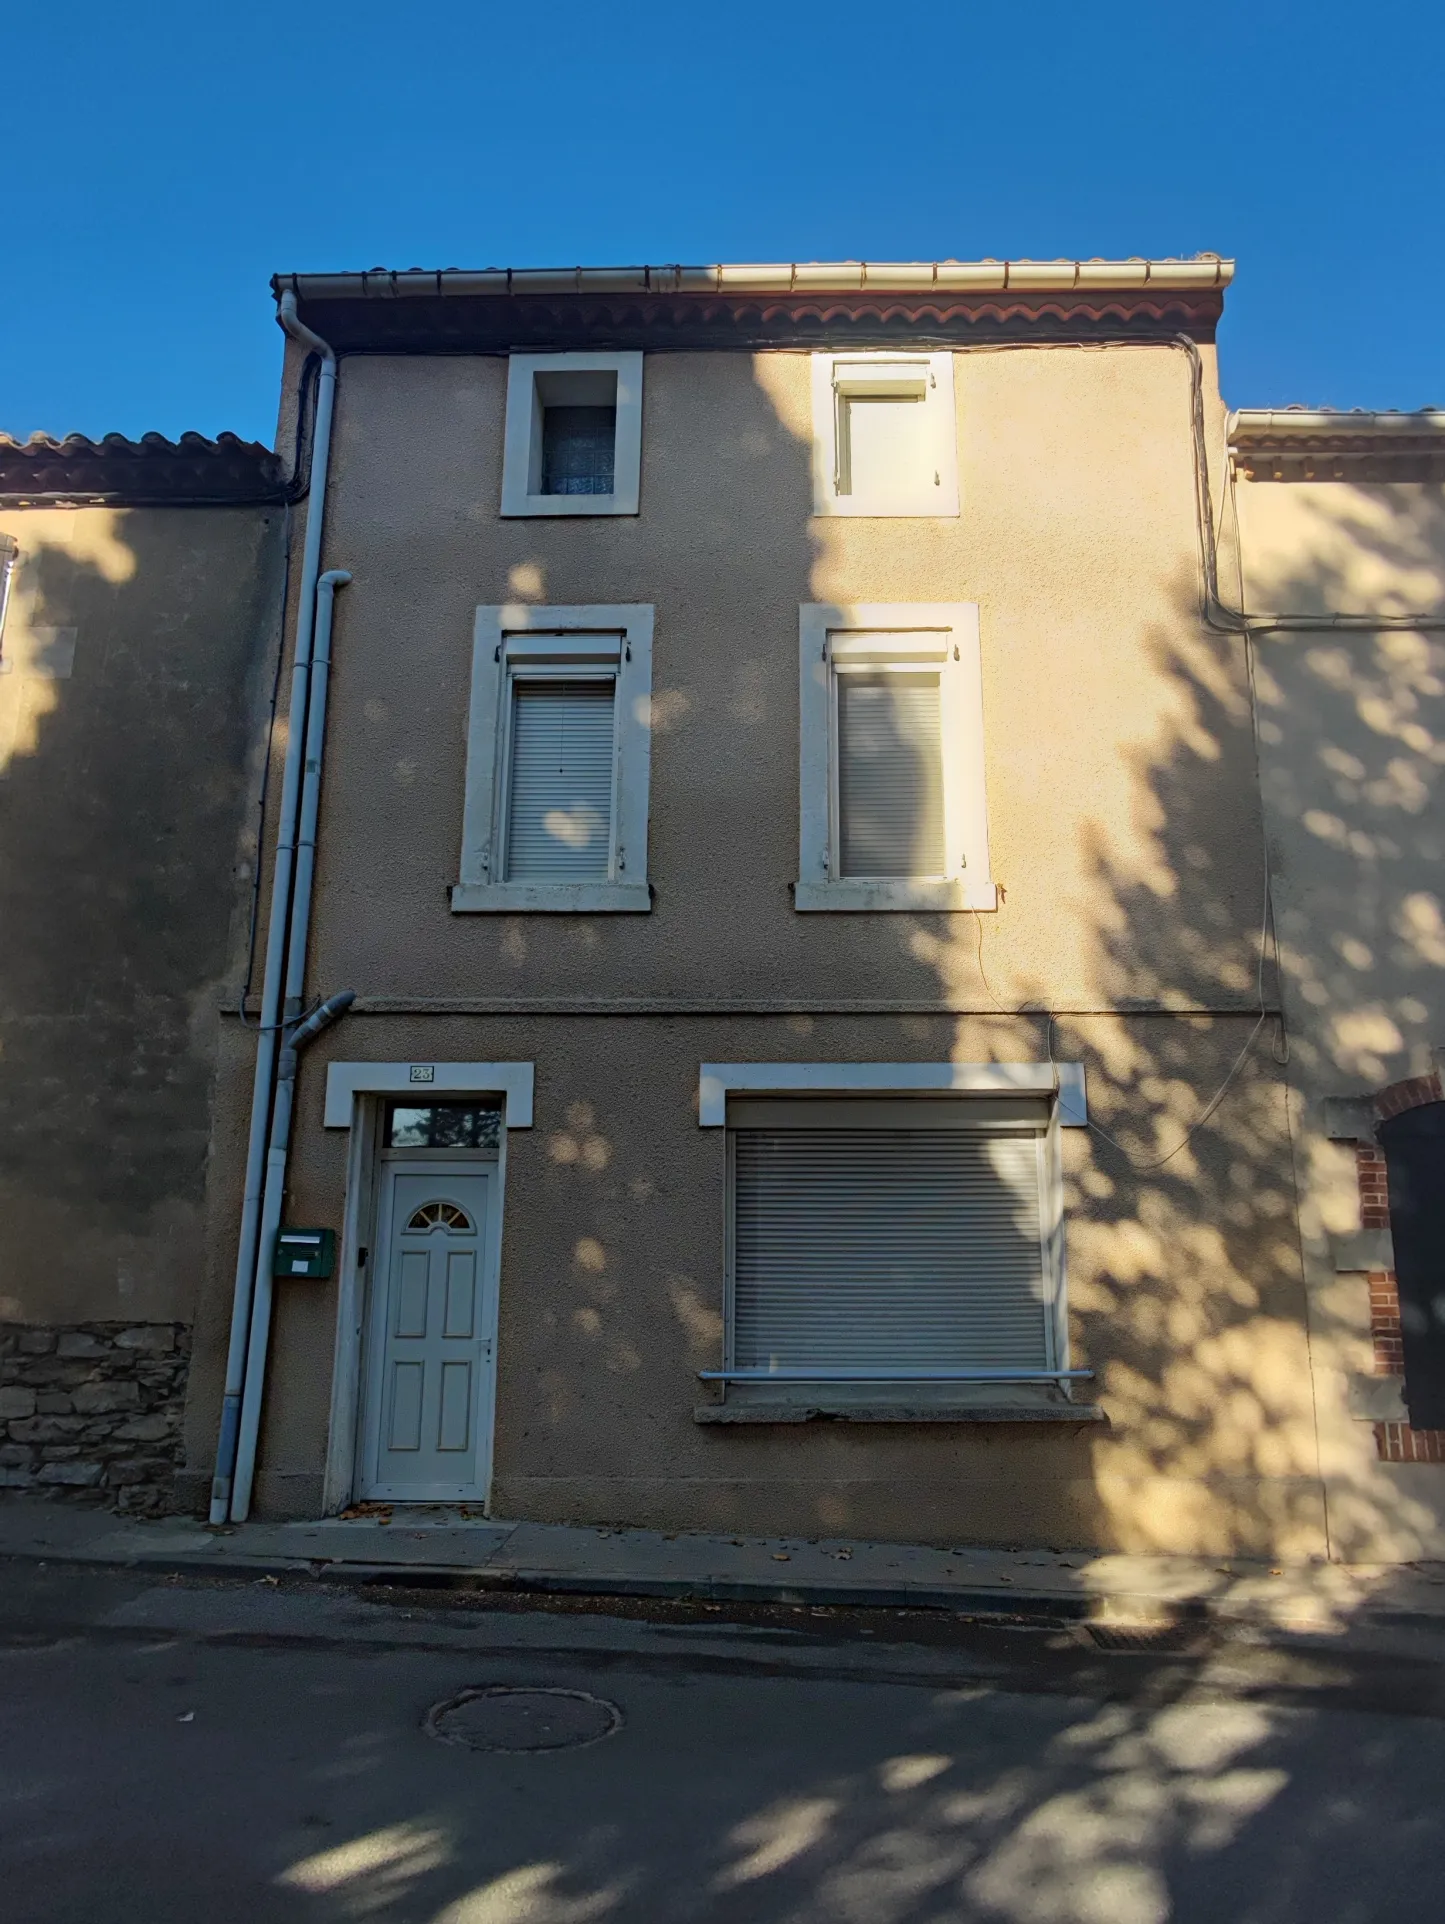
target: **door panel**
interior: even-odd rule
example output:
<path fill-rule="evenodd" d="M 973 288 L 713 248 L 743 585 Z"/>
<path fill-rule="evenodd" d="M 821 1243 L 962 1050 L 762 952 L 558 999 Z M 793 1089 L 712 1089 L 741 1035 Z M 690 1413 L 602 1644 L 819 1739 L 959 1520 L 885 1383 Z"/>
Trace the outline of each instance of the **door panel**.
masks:
<path fill-rule="evenodd" d="M 472 1251 L 448 1250 L 447 1261 L 444 1333 L 448 1338 L 465 1339 L 474 1335 L 476 1256 Z"/>
<path fill-rule="evenodd" d="M 395 1300 L 395 1315 L 392 1334 L 398 1338 L 419 1339 L 425 1337 L 426 1329 L 429 1265 L 429 1255 L 425 1250 L 405 1249 L 400 1252 Z"/>
<path fill-rule="evenodd" d="M 450 1163 L 428 1168 L 411 1161 L 383 1164 L 367 1379 L 368 1391 L 363 1421 L 360 1482 L 364 1496 L 417 1501 L 475 1500 L 486 1493 L 492 1408 L 492 1333 L 495 1297 L 493 1212 L 496 1176 L 494 1166 Z"/>
<path fill-rule="evenodd" d="M 442 1363 L 438 1448 L 443 1451 L 463 1451 L 468 1448 L 471 1434 L 472 1368 L 470 1362 L 454 1361 Z"/>
<path fill-rule="evenodd" d="M 423 1368 L 417 1362 L 393 1362 L 391 1370 L 390 1393 L 391 1418 L 388 1434 L 389 1449 L 394 1452 L 414 1452 L 420 1449 L 423 1390 Z"/>

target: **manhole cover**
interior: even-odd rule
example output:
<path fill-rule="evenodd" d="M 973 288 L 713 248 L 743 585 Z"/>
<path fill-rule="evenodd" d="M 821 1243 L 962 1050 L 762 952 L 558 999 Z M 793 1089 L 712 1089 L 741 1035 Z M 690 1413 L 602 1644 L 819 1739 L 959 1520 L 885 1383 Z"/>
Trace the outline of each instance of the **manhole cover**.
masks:
<path fill-rule="evenodd" d="M 1199 1626 L 1186 1624 L 1138 1625 L 1112 1625 L 1094 1623 L 1087 1625 L 1087 1632 L 1094 1644 L 1105 1650 L 1128 1653 L 1183 1652 L 1191 1650 L 1199 1638 Z"/>
<path fill-rule="evenodd" d="M 585 1746 L 613 1734 L 623 1722 L 621 1710 L 613 1703 L 582 1691 L 561 1688 L 497 1686 L 468 1688 L 432 1707 L 425 1720 L 424 1729 L 441 1742 L 482 1751 L 505 1752 L 543 1751 Z"/>

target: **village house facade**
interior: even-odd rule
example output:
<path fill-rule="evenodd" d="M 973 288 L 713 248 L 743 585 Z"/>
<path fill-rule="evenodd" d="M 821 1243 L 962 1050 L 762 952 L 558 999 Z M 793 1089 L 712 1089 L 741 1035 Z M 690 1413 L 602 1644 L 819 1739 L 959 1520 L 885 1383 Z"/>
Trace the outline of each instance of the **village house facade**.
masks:
<path fill-rule="evenodd" d="M 1314 430 L 1348 446 L 1324 473 L 1290 415 L 1225 414 L 1213 345 L 1233 267 L 1200 260 L 279 276 L 287 349 L 278 447 L 292 484 L 287 575 L 232 666 L 244 725 L 252 787 L 229 829 L 243 869 L 196 1033 L 209 1076 L 204 1224 L 168 1313 L 191 1343 L 179 1503 L 223 1519 L 330 1514 L 359 1502 L 461 1504 L 474 1514 L 748 1532 L 1283 1557 L 1441 1554 L 1445 1464 L 1429 1291 L 1389 1243 L 1411 1169 L 1430 1168 L 1441 944 L 1432 873 L 1442 546 L 1434 417 L 1332 417 Z M 15 1323 L 59 1329 L 43 1288 Z M 258 870 L 244 838 L 264 800 Z M 1411 1113 L 1402 1148 L 1380 1120 Z"/>
<path fill-rule="evenodd" d="M 338 587 L 306 1001 L 351 989 L 352 1008 L 300 1058 L 285 1219 L 338 1238 L 331 1277 L 276 1278 L 253 1498 L 269 1514 L 310 1515 L 360 1499 L 466 1501 L 505 1514 L 685 1527 L 1311 1554 L 1325 1545 L 1284 1076 L 1269 1014 L 1224 1103 L 1194 1127 L 1278 993 L 1260 958 L 1264 852 L 1243 646 L 1201 619 L 1197 413 L 1215 485 L 1225 454 L 1212 344 L 1229 268 L 1212 261 L 1039 268 L 760 269 L 605 276 L 302 276 L 277 288 L 340 361 L 321 569 L 350 573 Z M 255 1044 L 231 1028 L 217 1093 L 218 1210 L 193 1374 L 193 1459 L 204 1464 L 215 1426 Z M 283 422 L 293 436 L 309 343 L 289 352 Z"/>

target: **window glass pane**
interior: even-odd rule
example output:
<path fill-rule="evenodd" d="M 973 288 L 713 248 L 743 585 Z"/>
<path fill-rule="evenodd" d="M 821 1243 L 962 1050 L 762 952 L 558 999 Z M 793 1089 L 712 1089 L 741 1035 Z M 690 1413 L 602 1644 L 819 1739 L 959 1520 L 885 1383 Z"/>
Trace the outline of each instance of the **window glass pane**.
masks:
<path fill-rule="evenodd" d="M 498 1105 L 473 1100 L 420 1105 L 400 1101 L 389 1106 L 386 1130 L 386 1147 L 496 1149 L 500 1141 L 501 1109 Z"/>
<path fill-rule="evenodd" d="M 926 401 L 920 396 L 856 396 L 843 399 L 839 411 L 839 494 L 884 498 L 914 493 L 933 480 L 934 463 L 929 444 Z"/>
<path fill-rule="evenodd" d="M 616 409 L 612 406 L 555 405 L 543 408 L 542 493 L 549 495 L 610 495 L 614 488 L 614 461 L 616 430 Z"/>
<path fill-rule="evenodd" d="M 611 819 L 614 752 L 614 681 L 610 679 L 555 679 L 513 681 L 505 879 L 563 882 L 608 879 L 611 865 Z"/>
<path fill-rule="evenodd" d="M 937 674 L 883 674 L 872 676 L 849 673 L 838 675 L 838 754 L 841 874 L 845 877 L 939 877 L 945 873 L 941 747 L 940 686 Z"/>

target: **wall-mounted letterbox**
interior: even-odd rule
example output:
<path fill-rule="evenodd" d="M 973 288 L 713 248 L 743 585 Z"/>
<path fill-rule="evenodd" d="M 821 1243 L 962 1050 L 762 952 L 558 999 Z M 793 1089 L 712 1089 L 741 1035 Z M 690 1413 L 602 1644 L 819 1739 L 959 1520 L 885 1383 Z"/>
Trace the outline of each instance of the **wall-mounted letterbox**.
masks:
<path fill-rule="evenodd" d="M 296 1277 L 327 1279 L 333 1274 L 335 1258 L 335 1232 L 328 1228 L 283 1228 L 277 1231 L 273 1255 L 273 1278 Z"/>

